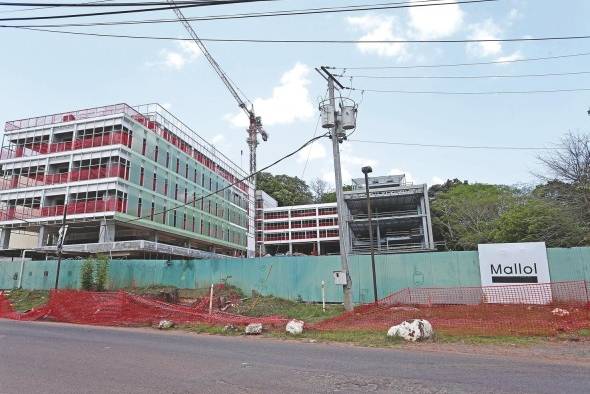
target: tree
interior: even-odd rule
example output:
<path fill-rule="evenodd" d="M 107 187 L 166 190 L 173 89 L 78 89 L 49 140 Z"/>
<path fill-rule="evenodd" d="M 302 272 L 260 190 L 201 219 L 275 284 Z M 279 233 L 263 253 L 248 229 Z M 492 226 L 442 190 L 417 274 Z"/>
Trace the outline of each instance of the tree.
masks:
<path fill-rule="evenodd" d="M 514 202 L 518 193 L 510 187 L 499 185 L 476 184 L 470 185 L 462 183 L 456 183 L 445 190 L 437 193 L 431 204 L 433 219 L 433 228 L 436 238 L 446 241 L 447 247 L 452 250 L 475 250 L 478 244 L 492 241 L 495 228 L 495 223 L 500 217 Z"/>
<path fill-rule="evenodd" d="M 326 193 L 325 193 L 322 198 L 319 202 L 322 203 L 333 203 L 337 202 L 336 193 L 335 191 L 331 191 Z M 343 187 L 343 191 L 348 191 L 352 190 L 352 185 L 344 185 Z"/>
<path fill-rule="evenodd" d="M 307 204 L 311 204 L 313 201 L 313 195 L 305 181 L 298 178 L 285 175 L 273 175 L 267 172 L 263 172 L 257 175 L 257 188 L 263 190 L 276 200 L 280 206 L 286 206 Z"/>
<path fill-rule="evenodd" d="M 80 273 L 81 277 L 81 286 L 82 290 L 90 291 L 94 289 L 94 262 L 90 259 L 85 259 L 82 264 Z"/>
<path fill-rule="evenodd" d="M 542 179 L 548 182 L 548 187 L 539 192 L 545 192 L 550 199 L 552 194 L 558 196 L 563 201 L 567 201 L 567 204 L 587 221 L 590 221 L 590 134 L 575 134 L 570 132 L 563 137 L 559 148 L 547 154 L 538 157 L 550 174 L 549 176 L 538 176 Z"/>
<path fill-rule="evenodd" d="M 333 190 L 330 186 L 329 183 L 319 178 L 317 178 L 312 181 L 310 185 L 310 189 L 313 195 L 313 199 L 315 203 L 320 203 L 324 202 L 325 196 Z"/>
<path fill-rule="evenodd" d="M 534 198 L 527 198 L 524 202 L 516 204 L 503 213 L 496 223 L 496 227 L 492 237 L 495 242 L 537 242 L 544 241 L 549 247 L 567 247 L 581 245 L 584 241 L 584 231 L 576 222 L 569 211 L 562 206 L 551 203 L 545 200 Z"/>
<path fill-rule="evenodd" d="M 104 256 L 98 256 L 96 260 L 96 290 L 100 292 L 107 290 L 108 278 L 109 262 L 108 257 Z"/>

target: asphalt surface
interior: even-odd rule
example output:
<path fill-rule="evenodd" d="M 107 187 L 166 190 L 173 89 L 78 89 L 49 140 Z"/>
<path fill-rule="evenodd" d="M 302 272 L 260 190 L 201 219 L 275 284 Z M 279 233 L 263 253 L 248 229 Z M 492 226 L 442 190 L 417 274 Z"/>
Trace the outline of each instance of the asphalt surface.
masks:
<path fill-rule="evenodd" d="M 0 393 L 256 393 L 335 392 L 490 393 L 516 392 L 537 393 L 581 393 L 590 391 L 590 367 L 570 364 L 555 364 L 503 357 L 371 348 L 242 337 L 226 337 L 143 330 L 105 328 L 46 323 L 15 322 L 0 319 Z"/>

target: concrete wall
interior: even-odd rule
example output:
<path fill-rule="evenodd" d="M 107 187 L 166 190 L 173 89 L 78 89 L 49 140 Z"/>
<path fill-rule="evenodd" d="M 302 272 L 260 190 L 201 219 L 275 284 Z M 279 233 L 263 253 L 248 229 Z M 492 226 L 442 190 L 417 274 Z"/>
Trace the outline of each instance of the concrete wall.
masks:
<path fill-rule="evenodd" d="M 340 269 L 340 260 L 338 256 L 317 257 L 281 257 L 245 259 L 173 261 L 155 260 L 113 260 L 110 266 L 110 287 L 114 289 L 134 286 L 171 285 L 183 288 L 203 288 L 224 279 L 248 292 L 254 290 L 266 295 L 270 294 L 291 299 L 301 296 L 305 300 L 321 300 L 321 280 L 326 281 L 326 293 L 328 301 L 341 302 L 341 287 L 333 284 L 332 272 Z M 379 296 L 382 297 L 405 287 L 437 287 L 480 286 L 479 262 L 477 252 L 443 252 L 439 253 L 422 253 L 376 256 Z M 590 280 L 590 248 L 570 248 L 566 249 L 548 249 L 548 255 L 552 281 Z M 355 302 L 368 302 L 372 300 L 372 281 L 370 256 L 351 256 L 350 263 Z M 50 289 L 54 285 L 56 261 L 26 262 L 22 287 L 29 289 Z M 63 288 L 79 288 L 81 260 L 67 260 L 62 263 L 60 283 Z M 0 263 L 0 288 L 17 288 L 20 261 Z"/>

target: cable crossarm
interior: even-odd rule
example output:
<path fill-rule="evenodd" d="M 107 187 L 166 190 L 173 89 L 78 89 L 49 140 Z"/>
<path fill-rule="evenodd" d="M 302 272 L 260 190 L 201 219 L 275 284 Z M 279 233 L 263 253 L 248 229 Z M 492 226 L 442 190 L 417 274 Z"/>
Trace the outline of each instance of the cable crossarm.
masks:
<path fill-rule="evenodd" d="M 246 105 L 220 66 L 210 53 L 180 9 L 177 6 L 173 0 L 167 0 L 179 20 L 185 28 L 194 42 L 199 48 L 210 64 L 237 102 L 240 108 L 242 108 L 248 116 L 252 116 Z"/>

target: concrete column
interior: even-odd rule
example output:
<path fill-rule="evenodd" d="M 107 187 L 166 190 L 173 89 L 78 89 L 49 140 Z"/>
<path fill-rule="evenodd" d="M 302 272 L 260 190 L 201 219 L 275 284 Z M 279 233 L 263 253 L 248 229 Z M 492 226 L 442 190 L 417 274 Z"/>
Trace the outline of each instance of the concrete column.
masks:
<path fill-rule="evenodd" d="M 37 242 L 37 247 L 39 248 L 43 247 L 47 245 L 47 229 L 45 225 L 41 225 L 39 229 L 38 237 Z"/>
<path fill-rule="evenodd" d="M 426 227 L 428 231 L 428 244 L 431 249 L 435 249 L 435 245 L 433 235 L 431 215 L 430 208 L 429 200 L 428 191 L 427 185 L 424 185 L 424 213 L 426 216 Z"/>
<path fill-rule="evenodd" d="M 317 244 L 317 255 L 320 256 L 321 254 L 321 243 L 318 239 Z"/>
<path fill-rule="evenodd" d="M 114 242 L 115 240 L 115 223 L 113 222 L 108 222 L 104 219 L 100 221 L 99 239 L 99 243 Z"/>
<path fill-rule="evenodd" d="M 11 230 L 10 228 L 0 228 L 0 249 L 8 249 L 10 240 Z"/>
<path fill-rule="evenodd" d="M 378 221 L 375 221 L 376 227 L 377 246 L 377 249 L 380 250 L 381 250 L 381 236 L 380 232 L 379 223 Z"/>

